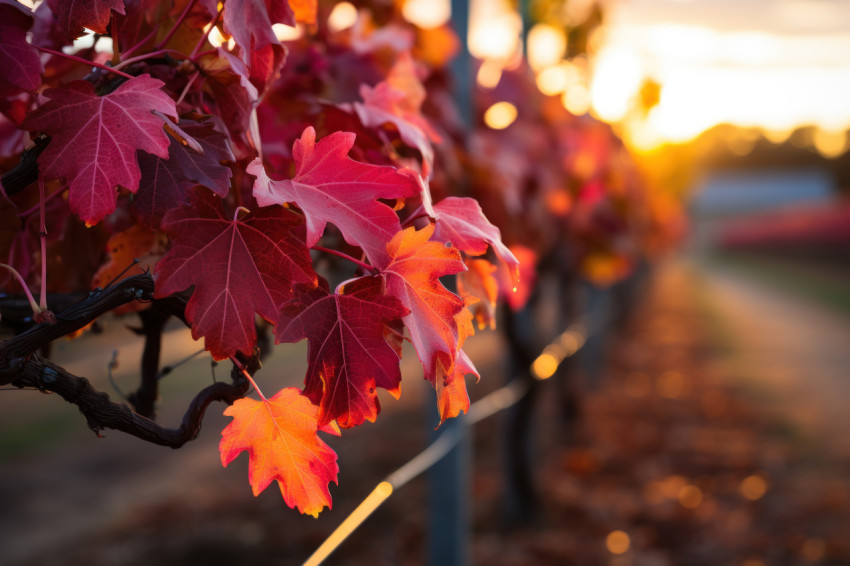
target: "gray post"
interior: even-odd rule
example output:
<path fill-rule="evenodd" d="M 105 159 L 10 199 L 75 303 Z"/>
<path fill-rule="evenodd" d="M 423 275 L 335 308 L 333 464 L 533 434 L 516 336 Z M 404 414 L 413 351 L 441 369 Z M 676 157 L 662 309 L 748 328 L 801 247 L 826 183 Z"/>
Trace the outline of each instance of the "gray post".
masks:
<path fill-rule="evenodd" d="M 428 475 L 429 493 L 429 507 L 427 553 L 427 563 L 431 566 L 463 566 L 471 563 L 468 542 L 470 534 L 470 481 L 471 440 L 468 427 L 462 418 L 448 420 L 436 433 L 431 432 L 431 440 L 441 433 L 458 432 L 462 441 L 431 469 Z M 461 117 L 467 126 L 471 125 L 473 116 L 472 93 L 472 63 L 467 45 L 467 37 L 469 21 L 469 0 L 451 0 L 452 20 L 454 27 L 460 38 L 461 49 L 451 66 L 455 101 Z M 439 419 L 427 419 L 429 428 L 433 429 Z"/>

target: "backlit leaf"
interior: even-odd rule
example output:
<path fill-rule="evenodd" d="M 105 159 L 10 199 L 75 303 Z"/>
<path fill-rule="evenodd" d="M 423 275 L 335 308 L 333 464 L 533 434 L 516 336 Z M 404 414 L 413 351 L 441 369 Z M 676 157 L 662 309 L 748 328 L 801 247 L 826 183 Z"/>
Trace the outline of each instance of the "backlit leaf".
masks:
<path fill-rule="evenodd" d="M 430 177 L 433 165 L 434 153 L 431 143 L 440 141 L 440 136 L 436 133 L 420 110 L 426 96 L 426 92 L 416 73 L 413 60 L 409 52 L 403 52 L 385 80 L 377 84 L 374 88 L 366 85 L 361 85 L 360 92 L 363 103 L 354 103 L 354 109 L 365 126 L 378 127 L 385 123 L 391 123 L 395 125 L 402 140 L 408 145 L 419 150 L 423 158 L 422 174 L 426 179 Z"/>
<path fill-rule="evenodd" d="M 247 451 L 249 458 L 249 482 L 256 497 L 273 481 L 277 481 L 285 502 L 302 513 L 318 516 L 319 512 L 332 504 L 328 486 L 331 481 L 337 482 L 338 467 L 336 454 L 317 434 L 318 430 L 334 433 L 331 427 L 318 428 L 317 408 L 295 388 L 285 388 L 267 400 L 239 399 L 223 412 L 234 419 L 223 431 L 219 448 L 223 466 L 228 466 L 242 451 Z"/>
<path fill-rule="evenodd" d="M 393 209 L 376 199 L 397 199 L 419 194 L 419 186 L 414 173 L 387 166 L 378 166 L 354 161 L 347 156 L 354 143 L 355 135 L 347 132 L 336 132 L 316 142 L 315 130 L 309 126 L 293 146 L 293 157 L 296 165 L 295 176 L 290 180 L 274 181 L 267 176 L 260 160 L 256 158 L 247 168 L 248 173 L 257 177 L 254 185 L 253 194 L 261 206 L 294 202 L 303 212 L 306 218 L 308 247 L 313 247 L 321 237 L 328 222 L 335 224 L 349 244 L 361 247 L 374 265 L 386 260 L 386 245 L 400 229 L 399 219 Z"/>
<path fill-rule="evenodd" d="M 519 277 L 519 262 L 507 246 L 502 243 L 500 230 L 488 221 L 477 201 L 467 197 L 447 197 L 434 206 L 436 224 L 433 239 L 442 242 L 450 242 L 454 246 L 466 253 L 472 255 L 481 255 L 486 253 L 488 245 L 492 247 L 497 256 L 505 265 L 515 280 Z"/>
<path fill-rule="evenodd" d="M 387 247 L 390 259 L 383 271 L 386 278 L 388 294 L 395 296 L 411 312 L 402 318 L 410 333 L 412 342 L 424 367 L 424 376 L 432 383 L 436 383 L 438 362 L 445 368 L 452 368 L 457 354 L 459 337 L 458 324 L 455 318 L 465 307 L 464 300 L 445 288 L 439 280 L 442 276 L 458 273 L 466 269 L 457 249 L 429 240 L 433 232 L 433 224 L 417 231 L 413 228 L 404 229 L 395 236 Z"/>

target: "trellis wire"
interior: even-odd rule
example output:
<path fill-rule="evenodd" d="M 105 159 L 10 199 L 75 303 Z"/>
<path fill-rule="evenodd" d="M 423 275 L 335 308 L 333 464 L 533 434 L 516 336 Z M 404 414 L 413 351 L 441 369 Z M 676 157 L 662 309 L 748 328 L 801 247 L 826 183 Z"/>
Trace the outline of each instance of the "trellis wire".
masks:
<path fill-rule="evenodd" d="M 457 429 L 450 429 L 441 435 L 423 451 L 386 477 L 372 491 L 358 506 L 331 534 L 304 563 L 304 566 L 318 566 L 385 501 L 397 490 L 441 460 L 461 440 Z M 583 323 L 578 322 L 571 325 L 547 345 L 531 366 L 531 375 L 542 382 L 552 376 L 563 361 L 579 352 L 586 342 L 588 334 Z M 514 377 L 509 383 L 472 404 L 464 418 L 468 425 L 473 425 L 516 404 L 527 393 L 529 386 L 528 381 Z"/>

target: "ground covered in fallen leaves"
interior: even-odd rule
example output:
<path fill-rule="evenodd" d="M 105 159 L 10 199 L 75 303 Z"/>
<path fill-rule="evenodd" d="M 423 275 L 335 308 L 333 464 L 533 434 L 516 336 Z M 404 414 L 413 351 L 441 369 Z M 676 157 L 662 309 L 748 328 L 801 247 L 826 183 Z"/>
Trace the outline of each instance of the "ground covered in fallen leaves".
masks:
<path fill-rule="evenodd" d="M 545 381 L 535 424 L 534 471 L 539 499 L 521 520 L 506 514 L 504 476 L 504 415 L 481 422 L 474 431 L 470 552 L 475 565 L 591 565 L 634 566 L 723 565 L 758 566 L 850 564 L 850 455 L 779 411 L 767 409 L 761 391 L 742 375 L 729 376 L 737 348 L 689 270 L 679 267 L 657 272 L 631 317 L 607 343 L 605 368 L 593 380 L 577 361 L 567 376 L 584 391 L 577 421 L 565 420 L 558 404 L 558 383 Z M 20 564 L 169 565 L 299 564 L 383 477 L 416 453 L 426 438 L 420 390 L 413 390 L 372 424 L 350 432 L 332 446 L 340 451 L 341 485 L 333 490 L 334 508 L 315 520 L 286 509 L 273 487 L 254 500 L 244 483 L 244 470 L 203 472 L 189 477 L 172 467 L 166 471 L 181 488 L 169 497 L 133 498 L 121 512 L 114 512 L 83 536 L 32 551 Z M 421 477 L 396 492 L 327 562 L 333 564 L 370 566 L 426 563 L 426 483 Z M 478 363 L 484 379 L 473 390 L 473 399 L 497 387 L 504 363 L 491 353 Z M 171 453 L 158 454 L 165 462 Z M 498 348 L 497 337 L 488 348 Z"/>

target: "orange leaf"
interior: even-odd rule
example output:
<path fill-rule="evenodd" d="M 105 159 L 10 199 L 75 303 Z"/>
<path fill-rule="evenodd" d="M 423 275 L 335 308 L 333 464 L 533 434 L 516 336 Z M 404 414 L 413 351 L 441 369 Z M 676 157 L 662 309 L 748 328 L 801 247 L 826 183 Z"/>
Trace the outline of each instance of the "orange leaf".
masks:
<path fill-rule="evenodd" d="M 462 298 L 447 290 L 440 281 L 440 277 L 457 273 L 466 269 L 459 251 L 453 247 L 429 240 L 434 230 L 433 224 L 418 231 L 411 227 L 397 233 L 386 247 L 390 260 L 383 270 L 386 281 L 388 294 L 397 298 L 410 312 L 401 319 L 410 332 L 411 340 L 423 365 L 426 379 L 435 385 L 438 361 L 445 368 L 452 368 L 457 355 L 459 336 L 458 320 L 454 317 L 464 310 L 465 303 Z"/>
<path fill-rule="evenodd" d="M 288 0 L 289 5 L 293 12 L 297 22 L 303 23 L 311 26 L 316 24 L 317 16 L 317 0 Z"/>
<path fill-rule="evenodd" d="M 337 483 L 338 466 L 336 453 L 317 436 L 317 408 L 295 388 L 285 388 L 269 399 L 258 401 L 248 398 L 239 399 L 223 413 L 235 419 L 223 430 L 220 448 L 222 465 L 227 466 L 243 451 L 249 451 L 249 481 L 256 497 L 273 481 L 277 481 L 286 504 L 314 517 L 326 506 L 331 507 L 331 498 L 327 487 L 330 481 Z M 337 428 L 328 426 L 320 430 L 337 434 Z"/>
<path fill-rule="evenodd" d="M 446 419 L 457 417 L 461 412 L 466 413 L 470 405 L 465 379 L 465 375 L 470 373 L 480 380 L 479 374 L 467 354 L 461 349 L 467 337 L 474 335 L 473 316 L 468 307 L 478 302 L 476 298 L 466 295 L 465 300 L 466 307 L 455 316 L 458 327 L 459 338 L 457 355 L 452 366 L 447 371 L 441 362 L 438 362 L 438 376 L 435 384 L 441 425 Z"/>
<path fill-rule="evenodd" d="M 137 224 L 123 232 L 117 233 L 110 237 L 106 245 L 110 255 L 109 262 L 101 266 L 95 275 L 92 282 L 92 287 L 104 287 L 114 280 L 122 280 L 128 277 L 140 274 L 151 269 L 164 253 L 167 240 L 162 232 L 152 230 L 141 224 Z M 141 310 L 148 305 L 138 302 L 132 302 L 114 309 L 115 314 L 123 314 Z"/>
<path fill-rule="evenodd" d="M 494 274 L 497 268 L 489 261 L 485 259 L 467 259 L 466 263 L 468 270 L 457 275 L 457 282 L 458 292 L 462 295 L 470 295 L 479 299 L 471 309 L 480 331 L 487 327 L 494 330 L 496 321 L 495 312 L 499 291 L 499 284 Z"/>

